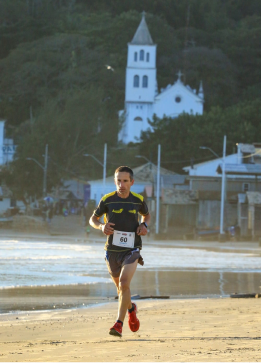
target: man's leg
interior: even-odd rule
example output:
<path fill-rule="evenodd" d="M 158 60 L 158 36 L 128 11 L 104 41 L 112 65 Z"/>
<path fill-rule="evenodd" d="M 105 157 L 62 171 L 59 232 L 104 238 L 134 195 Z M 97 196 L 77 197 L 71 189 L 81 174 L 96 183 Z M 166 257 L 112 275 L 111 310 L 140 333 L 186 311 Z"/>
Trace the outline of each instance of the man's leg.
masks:
<path fill-rule="evenodd" d="M 130 285 L 133 276 L 136 270 L 138 262 L 138 258 L 136 261 L 131 264 L 127 264 L 123 266 L 119 279 L 118 289 L 119 293 L 119 303 L 118 320 L 122 321 L 123 322 L 125 318 L 127 310 L 132 308 L 131 298 Z"/>
<path fill-rule="evenodd" d="M 111 277 L 117 289 L 117 293 L 119 297 L 119 277 L 113 277 L 111 274 Z"/>

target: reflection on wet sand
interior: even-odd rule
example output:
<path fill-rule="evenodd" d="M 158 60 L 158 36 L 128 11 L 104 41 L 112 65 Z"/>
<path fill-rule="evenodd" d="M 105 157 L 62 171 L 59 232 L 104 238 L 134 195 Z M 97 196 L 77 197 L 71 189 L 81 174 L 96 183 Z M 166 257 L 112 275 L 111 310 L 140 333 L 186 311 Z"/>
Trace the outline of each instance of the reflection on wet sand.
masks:
<path fill-rule="evenodd" d="M 150 271 L 140 268 L 139 267 L 132 281 L 132 295 L 137 294 L 141 296 L 159 295 L 167 295 L 173 298 L 183 298 L 200 297 L 227 296 L 233 293 L 260 293 L 260 273 L 254 273 L 213 272 L 192 270 L 188 271 L 162 271 L 158 269 Z M 113 283 L 95 283 L 97 284 L 79 285 L 72 285 L 41 287 L 25 287 L 6 289 L 0 290 L 0 313 L 7 313 L 12 311 L 27 310 L 64 309 L 78 307 L 84 307 L 94 304 L 107 302 L 115 297 L 116 293 L 115 287 Z"/>

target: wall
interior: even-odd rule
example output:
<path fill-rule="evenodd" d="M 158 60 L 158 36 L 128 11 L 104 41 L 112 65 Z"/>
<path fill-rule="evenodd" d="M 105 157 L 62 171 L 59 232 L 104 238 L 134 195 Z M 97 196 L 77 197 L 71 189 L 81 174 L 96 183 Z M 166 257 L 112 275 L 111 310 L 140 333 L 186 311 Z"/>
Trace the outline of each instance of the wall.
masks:
<path fill-rule="evenodd" d="M 249 184 L 249 191 L 261 191 L 261 183 L 256 182 L 254 179 L 250 179 L 232 180 L 232 178 L 226 178 L 226 192 L 244 193 L 243 186 L 245 183 Z M 221 178 L 217 178 L 213 180 L 206 180 L 208 179 L 203 180 L 195 179 L 190 181 L 191 189 L 191 190 L 196 191 L 196 190 L 207 191 L 220 191 L 221 194 Z"/>
<path fill-rule="evenodd" d="M 136 142 L 140 139 L 141 131 L 144 131 L 148 129 L 152 130 L 152 129 L 148 122 L 148 119 L 152 120 L 153 112 L 153 103 L 126 103 L 125 108 L 126 106 L 126 120 L 124 125 L 122 129 L 119 134 L 119 139 L 126 143 L 131 142 Z M 142 118 L 142 121 L 137 121 L 133 120 L 137 117 Z M 134 138 L 137 137 L 137 140 Z"/>
<path fill-rule="evenodd" d="M 126 74 L 125 95 L 125 102 L 153 102 L 155 97 L 156 75 L 156 46 L 150 46 L 140 45 L 142 46 L 134 45 L 129 45 L 128 52 L 128 58 Z M 142 78 L 144 75 L 148 75 L 148 87 L 143 89 L 142 85 Z M 138 88 L 134 87 L 133 83 L 135 74 L 140 77 L 140 83 Z M 139 58 L 139 53 L 142 48 L 145 52 L 145 60 L 140 62 Z M 134 56 L 135 50 L 138 54 L 138 60 L 136 63 L 134 60 Z M 150 61 L 146 63 L 146 53 L 150 53 Z"/>
<path fill-rule="evenodd" d="M 199 200 L 199 204 L 198 219 L 196 225 L 197 228 L 202 229 L 219 229 L 220 223 L 220 201 L 214 200 Z"/>
<path fill-rule="evenodd" d="M 0 203 L 0 214 L 2 214 L 7 211 L 8 208 L 10 208 L 10 198 L 3 198 L 2 202 L 1 200 Z"/>

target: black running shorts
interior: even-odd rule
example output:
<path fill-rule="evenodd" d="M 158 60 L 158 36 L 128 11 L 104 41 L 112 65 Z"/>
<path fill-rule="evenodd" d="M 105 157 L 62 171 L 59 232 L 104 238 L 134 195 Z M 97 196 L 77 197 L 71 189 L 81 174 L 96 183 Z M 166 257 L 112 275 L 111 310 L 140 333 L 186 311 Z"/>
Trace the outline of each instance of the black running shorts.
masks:
<path fill-rule="evenodd" d="M 109 272 L 112 277 L 119 277 L 121 272 L 122 267 L 125 265 L 134 263 L 135 261 L 141 257 L 140 255 L 140 251 L 139 249 L 135 249 L 135 250 L 123 252 L 114 252 L 106 251 L 105 254 L 105 259 L 107 266 Z"/>

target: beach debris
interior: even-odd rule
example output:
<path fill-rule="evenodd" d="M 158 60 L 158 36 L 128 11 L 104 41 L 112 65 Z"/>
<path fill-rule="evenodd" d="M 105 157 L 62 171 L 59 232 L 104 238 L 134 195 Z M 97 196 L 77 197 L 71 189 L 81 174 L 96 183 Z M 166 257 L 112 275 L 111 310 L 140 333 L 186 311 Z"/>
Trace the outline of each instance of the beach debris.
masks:
<path fill-rule="evenodd" d="M 246 294 L 242 293 L 237 294 L 239 293 L 234 293 L 229 296 L 232 298 L 260 298 L 261 296 L 261 294 L 255 293 L 250 293 Z"/>
<path fill-rule="evenodd" d="M 163 295 L 156 296 L 152 295 L 148 296 L 132 295 L 131 298 L 131 300 L 142 299 L 168 299 L 171 297 L 169 296 L 161 296 Z M 116 301 L 118 298 L 118 296 L 115 296 Z"/>

